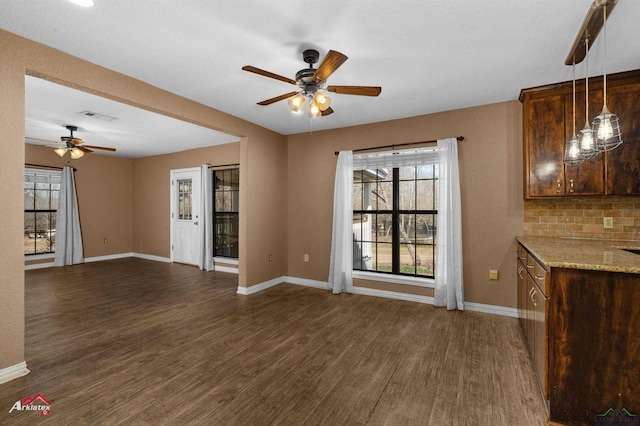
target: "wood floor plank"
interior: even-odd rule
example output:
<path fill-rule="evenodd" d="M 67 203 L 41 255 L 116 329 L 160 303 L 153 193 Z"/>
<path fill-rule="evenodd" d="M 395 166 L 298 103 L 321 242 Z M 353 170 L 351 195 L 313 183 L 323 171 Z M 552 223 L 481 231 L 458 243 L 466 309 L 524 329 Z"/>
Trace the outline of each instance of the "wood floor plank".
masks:
<path fill-rule="evenodd" d="M 26 359 L 30 374 L 0 386 L 0 425 L 73 424 L 112 425 L 116 424 L 291 425 L 541 425 L 546 424 L 546 412 L 517 320 L 473 312 L 450 312 L 427 305 L 349 294 L 334 295 L 327 291 L 283 284 L 250 296 L 236 295 L 237 275 L 204 271 L 188 266 L 130 258 L 25 272 L 26 328 Z M 51 414 L 44 417 L 32 412 L 8 413 L 14 402 L 40 393 L 51 401 Z"/>

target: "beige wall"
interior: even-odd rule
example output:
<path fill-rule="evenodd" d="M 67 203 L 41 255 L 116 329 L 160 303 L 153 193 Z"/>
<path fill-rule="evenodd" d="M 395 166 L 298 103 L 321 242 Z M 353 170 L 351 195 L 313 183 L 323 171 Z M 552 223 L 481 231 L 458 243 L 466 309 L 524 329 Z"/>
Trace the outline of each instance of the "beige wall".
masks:
<path fill-rule="evenodd" d="M 71 166 L 76 169 L 75 174 L 76 188 L 83 241 L 84 257 L 87 258 L 115 254 L 133 252 L 133 221 L 132 196 L 133 160 L 94 154 L 88 154 L 77 160 L 70 160 L 68 155 L 61 159 L 51 148 L 26 144 L 25 149 L 25 163 L 56 167 Z M 106 237 L 108 242 L 104 243 Z"/>
<path fill-rule="evenodd" d="M 239 285 L 244 286 L 260 283 L 286 274 L 286 191 L 272 191 L 285 186 L 286 164 L 286 143 L 285 137 L 245 121 L 115 72 L 4 31 L 0 30 L 0 138 L 3 146 L 0 171 L 0 177 L 5 218 L 0 224 L 0 269 L 3 275 L 0 284 L 0 350 L 0 370 L 24 361 L 24 263 L 22 247 L 23 243 L 23 173 L 25 161 L 24 124 L 24 78 L 26 74 L 42 78 L 189 122 L 236 135 L 240 138 L 241 189 L 240 204 L 243 213 L 240 217 L 240 232 L 241 244 Z M 98 254 L 102 248 L 92 242 L 87 249 Z M 276 256 L 272 262 L 267 261 L 270 252 Z"/>
<path fill-rule="evenodd" d="M 288 276 L 323 281 L 328 281 L 331 233 L 333 187 L 336 162 L 335 151 L 427 140 L 463 135 L 466 139 L 459 143 L 459 154 L 462 201 L 465 301 L 510 307 L 516 307 L 515 237 L 523 233 L 521 105 L 515 101 L 341 129 L 290 136 L 288 166 Z M 432 296 L 432 291 L 409 286 L 375 283 L 361 280 L 354 284 L 380 289 Z M 498 269 L 501 275 L 499 281 L 489 281 L 488 269 Z M 303 253 L 310 254 L 310 263 L 303 262 Z"/>

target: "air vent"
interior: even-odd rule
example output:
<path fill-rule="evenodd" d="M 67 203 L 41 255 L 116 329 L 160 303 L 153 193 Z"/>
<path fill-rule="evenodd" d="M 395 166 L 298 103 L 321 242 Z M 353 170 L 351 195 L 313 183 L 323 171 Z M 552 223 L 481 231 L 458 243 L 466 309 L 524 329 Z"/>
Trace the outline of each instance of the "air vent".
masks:
<path fill-rule="evenodd" d="M 112 121 L 117 119 L 117 118 L 98 113 L 90 111 L 84 111 L 79 113 L 81 115 L 105 121 Z"/>

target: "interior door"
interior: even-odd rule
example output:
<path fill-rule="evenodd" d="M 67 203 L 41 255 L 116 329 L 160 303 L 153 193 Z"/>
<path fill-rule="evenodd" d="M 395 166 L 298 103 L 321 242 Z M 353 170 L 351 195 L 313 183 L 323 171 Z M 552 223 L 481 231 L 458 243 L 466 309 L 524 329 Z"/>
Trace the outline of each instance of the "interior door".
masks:
<path fill-rule="evenodd" d="M 200 243 L 200 195 L 201 185 L 200 168 L 171 170 L 171 258 L 173 262 L 197 265 L 201 250 Z"/>

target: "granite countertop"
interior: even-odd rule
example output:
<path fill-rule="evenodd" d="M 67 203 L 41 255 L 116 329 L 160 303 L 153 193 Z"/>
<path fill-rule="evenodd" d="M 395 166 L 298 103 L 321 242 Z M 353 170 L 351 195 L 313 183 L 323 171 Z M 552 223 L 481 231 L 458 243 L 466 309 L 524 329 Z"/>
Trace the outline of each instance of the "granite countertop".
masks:
<path fill-rule="evenodd" d="M 640 249 L 640 241 L 602 240 L 537 237 L 520 236 L 515 238 L 547 268 L 562 268 L 592 270 L 640 274 L 640 255 L 627 252 L 621 249 Z"/>

